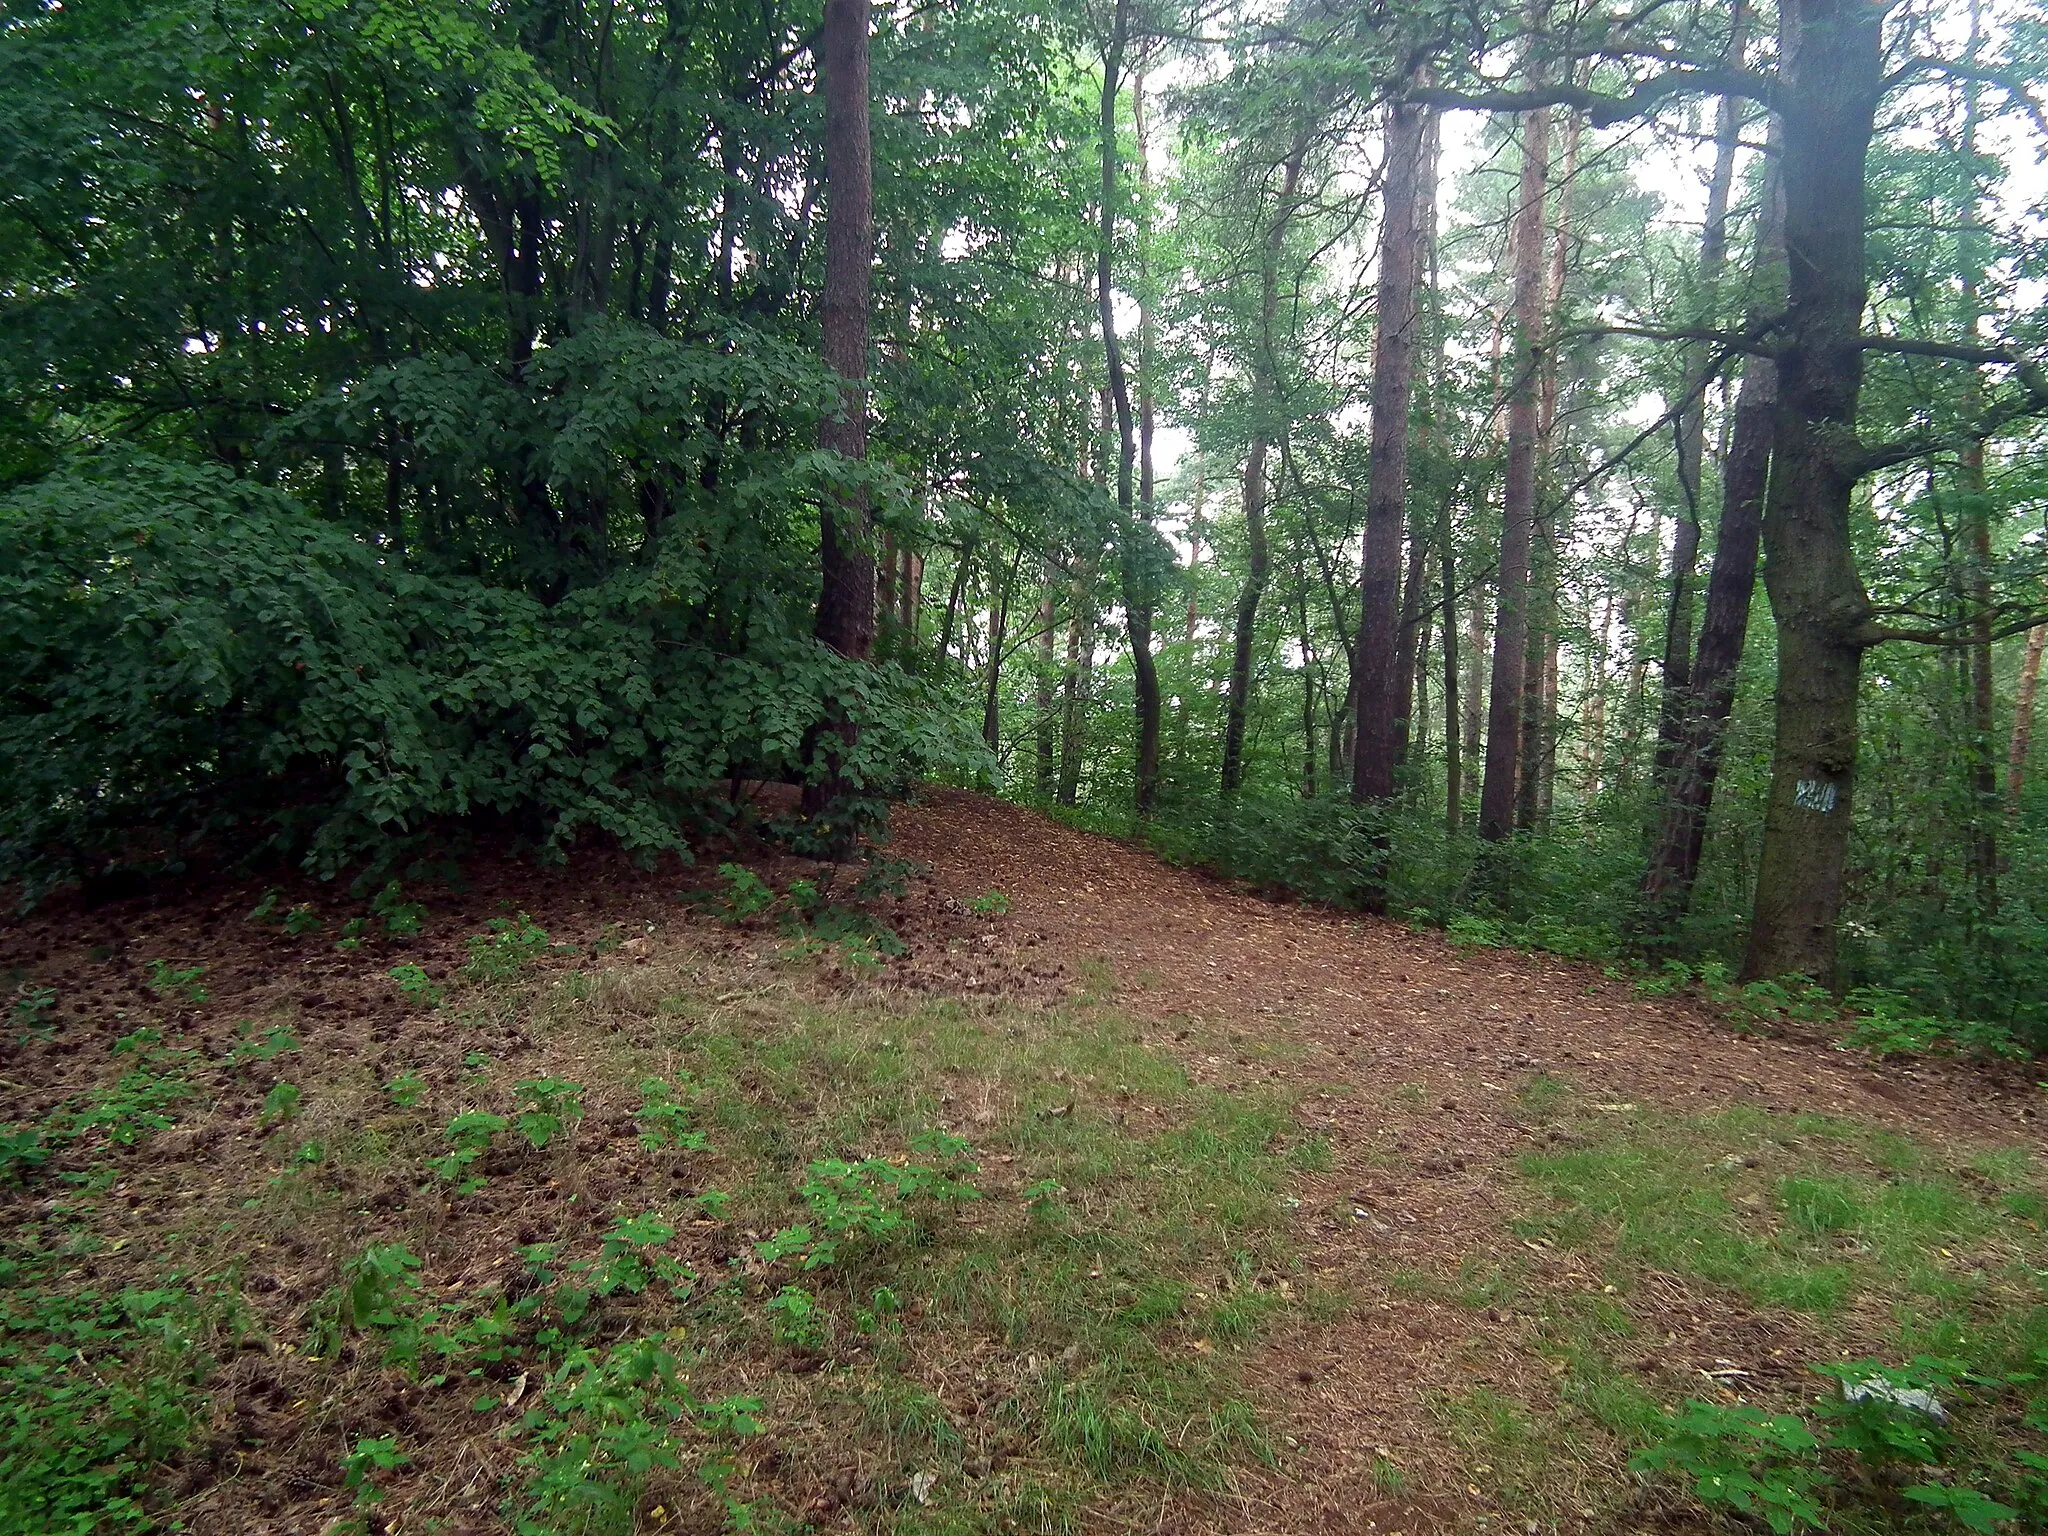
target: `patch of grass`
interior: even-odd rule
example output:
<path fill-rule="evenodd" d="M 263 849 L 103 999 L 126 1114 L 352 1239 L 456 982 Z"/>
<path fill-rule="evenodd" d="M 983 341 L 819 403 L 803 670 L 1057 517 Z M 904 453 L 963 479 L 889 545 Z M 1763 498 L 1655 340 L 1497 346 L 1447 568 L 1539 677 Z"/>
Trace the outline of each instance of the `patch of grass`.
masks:
<path fill-rule="evenodd" d="M 1686 1118 L 1639 1112 L 1578 1118 L 1568 1148 L 1524 1157 L 1529 1203 L 1515 1233 L 1540 1248 L 1564 1250 L 1594 1275 L 1587 1289 L 1535 1291 L 1533 1341 L 1555 1380 L 1556 1406 L 1510 1405 L 1469 1394 L 1446 1410 L 1455 1434 L 1501 1473 L 1496 1486 L 1533 1509 L 1584 1502 L 1588 1485 L 1617 1490 L 1615 1463 L 1633 1454 L 1641 1471 L 1676 1477 L 1700 1498 L 1790 1532 L 1820 1522 L 1843 1532 L 1984 1529 L 2048 1505 L 2048 1250 L 2041 1216 L 2048 1210 L 2032 1160 L 2017 1150 L 1959 1156 L 1856 1121 L 1744 1109 Z M 1694 1293 L 1693 1309 L 1804 1315 L 1789 1331 L 1817 1336 L 1811 1358 L 1695 1384 L 1691 1409 L 1673 1405 L 1671 1368 L 1646 1381 L 1638 1372 L 1663 1362 L 1657 1338 L 1638 1323 L 1676 1283 Z M 1934 1441 L 1914 1430 L 1910 1409 L 1849 1404 L 1841 1385 L 1876 1378 L 1936 1387 L 1951 1416 Z M 1397 1282 L 1413 1293 L 1451 1300 L 1456 1287 L 1425 1275 Z M 1900 1444 L 1926 1465 L 1897 1471 Z"/>
<path fill-rule="evenodd" d="M 1293 1267 L 1282 1232 L 1291 1120 L 1282 1104 L 1196 1090 L 1175 1062 L 1146 1050 L 1124 1020 L 1086 1008 L 1035 1014 L 941 1003 L 895 1017 L 817 1008 L 758 1033 L 738 1021 L 693 1031 L 679 1052 L 699 1119 L 717 1144 L 744 1151 L 766 1168 L 790 1167 L 823 1152 L 873 1147 L 952 1114 L 972 1136 L 985 1198 L 930 1246 L 896 1252 L 886 1274 L 868 1260 L 835 1269 L 814 1292 L 835 1339 L 853 1336 L 877 1278 L 918 1308 L 896 1343 L 876 1356 L 993 1348 L 1008 1355 L 1000 1425 L 1055 1453 L 1083 1483 L 1158 1480 L 1212 1484 L 1232 1459 L 1266 1454 L 1250 1405 L 1232 1384 L 1234 1353 L 1290 1300 L 1279 1289 Z M 892 1444 L 953 1446 L 930 1418 L 930 1403 L 880 1375 L 864 1386 L 865 1401 L 892 1414 Z M 759 1177 L 741 1191 L 734 1218 L 755 1228 L 788 1223 L 786 1184 Z M 971 1460 L 985 1415 L 949 1453 Z"/>
<path fill-rule="evenodd" d="M 68 1186 L 23 1266 L 0 1271 L 0 1371 L 44 1371 L 0 1407 L 4 1483 L 32 1485 L 19 1531 L 73 1528 L 77 1509 L 138 1525 L 166 1508 L 149 1477 L 206 1419 L 203 1332 L 175 1307 L 92 1291 L 80 1258 L 120 1247 L 122 1272 L 188 1273 L 161 1291 L 191 1296 L 260 1275 L 248 1303 L 268 1313 L 266 1358 L 324 1447 L 329 1508 L 432 1529 L 449 1422 L 486 1424 L 501 1521 L 538 1530 L 631 1528 L 655 1502 L 694 1527 L 795 1528 L 803 1500 L 855 1464 L 862 1527 L 895 1531 L 1088 1530 L 1109 1510 L 1158 1506 L 1163 1486 L 1214 1488 L 1269 1449 L 1238 1372 L 1243 1354 L 1282 1313 L 1318 1304 L 1290 1249 L 1287 1190 L 1302 1168 L 1328 1167 L 1328 1146 L 1302 1136 L 1286 1099 L 1204 1090 L 1111 1010 L 946 1003 L 887 1007 L 807 994 L 808 972 L 749 970 L 740 988 L 705 966 L 533 975 L 552 942 L 522 917 L 473 938 L 464 1009 L 523 1032 L 496 1060 L 455 1026 L 374 1064 L 304 1049 L 288 1030 L 246 1028 L 223 1057 L 171 1050 L 154 1031 L 130 1036 L 102 1081 L 2 1146 L 10 1177 Z M 186 1141 L 219 1148 L 223 1116 L 273 1131 L 238 1162 L 136 1165 L 125 1146 L 187 1114 L 209 1117 Z M 151 1190 L 177 1187 L 176 1222 L 138 1223 L 116 1185 L 125 1173 Z M 76 1314 L 119 1342 L 83 1348 L 90 1376 L 46 1353 Z M 437 1412 L 383 1418 L 392 1383 Z M 30 1446 L 29 1423 L 67 1412 L 73 1426 Z M 293 1301 L 272 1281 L 299 1256 Z"/>

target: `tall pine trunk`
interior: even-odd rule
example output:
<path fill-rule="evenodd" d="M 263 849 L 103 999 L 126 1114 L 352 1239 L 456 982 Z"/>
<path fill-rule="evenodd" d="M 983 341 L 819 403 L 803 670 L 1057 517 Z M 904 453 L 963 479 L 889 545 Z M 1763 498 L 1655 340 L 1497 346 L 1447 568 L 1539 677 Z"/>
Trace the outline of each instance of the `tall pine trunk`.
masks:
<path fill-rule="evenodd" d="M 1556 682 L 1559 636 L 1559 549 L 1568 537 L 1568 507 L 1550 504 L 1546 470 L 1554 461 L 1558 446 L 1558 411 L 1561 389 L 1560 358 L 1554 340 L 1562 313 L 1570 250 L 1571 214 L 1585 120 L 1581 113 L 1568 113 L 1554 208 L 1539 328 L 1546 339 L 1538 370 L 1538 509 L 1533 523 L 1529 594 L 1526 605 L 1529 631 L 1523 678 L 1524 698 L 1515 814 L 1517 828 L 1535 831 L 1547 821 L 1556 742 Z"/>
<path fill-rule="evenodd" d="M 1400 745 L 1401 548 L 1405 525 L 1414 356 L 1419 326 L 1418 286 L 1421 271 L 1420 198 L 1428 110 L 1418 103 L 1396 99 L 1386 110 L 1382 228 L 1371 399 L 1370 459 L 1360 591 L 1361 611 L 1354 662 L 1356 726 L 1351 797 L 1361 803 L 1387 801 L 1394 795 Z"/>
<path fill-rule="evenodd" d="M 1484 768 L 1480 808 L 1480 836 L 1490 842 L 1507 838 L 1514 829 L 1519 773 L 1528 636 L 1529 575 L 1535 512 L 1545 244 L 1544 202 L 1547 182 L 1549 113 L 1545 108 L 1522 115 L 1522 160 L 1517 203 L 1510 228 L 1513 338 L 1508 395 L 1507 457 Z"/>
<path fill-rule="evenodd" d="M 826 263 L 820 310 L 823 361 L 841 381 L 841 408 L 820 427 L 820 445 L 852 461 L 865 461 L 867 444 L 866 383 L 873 227 L 868 75 L 869 0 L 827 0 L 816 53 L 820 87 L 825 99 Z M 814 628 L 817 638 L 843 656 L 865 660 L 875 641 L 876 572 L 869 544 L 869 510 L 864 492 L 851 490 L 824 498 L 821 513 L 821 594 Z M 845 796 L 844 760 L 857 741 L 858 723 L 830 704 L 823 725 L 812 734 L 813 751 L 823 750 L 823 770 L 803 788 L 803 809 L 832 844 L 842 844 L 849 829 L 826 824 L 832 807 Z"/>

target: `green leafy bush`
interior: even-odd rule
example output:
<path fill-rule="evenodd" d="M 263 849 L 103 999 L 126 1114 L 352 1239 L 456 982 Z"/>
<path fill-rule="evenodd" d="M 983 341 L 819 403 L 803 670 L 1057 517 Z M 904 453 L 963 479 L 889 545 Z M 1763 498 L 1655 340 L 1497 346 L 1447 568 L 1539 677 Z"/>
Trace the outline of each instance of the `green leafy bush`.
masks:
<path fill-rule="evenodd" d="M 850 662 L 811 638 L 807 605 L 777 590 L 752 606 L 741 630 L 706 627 L 713 600 L 782 581 L 781 555 L 735 547 L 685 519 L 634 562 L 552 601 L 450 569 L 415 570 L 271 485 L 136 452 L 81 459 L 0 497 L 0 649 L 11 669 L 0 720 L 0 880 L 23 880 L 29 893 L 115 863 L 167 864 L 205 839 L 291 850 L 326 872 L 436 820 L 484 813 L 521 818 L 544 854 L 558 853 L 583 827 L 600 829 L 639 853 L 681 848 L 692 825 L 724 814 L 721 790 L 735 776 L 802 778 L 805 738 L 829 695 L 867 726 L 843 770 L 860 797 L 890 792 L 919 761 L 948 760 L 966 750 L 934 691 L 893 666 Z"/>
<path fill-rule="evenodd" d="M 473 982 L 500 982 L 512 980 L 527 966 L 547 954 L 550 935 L 522 911 L 514 919 L 492 918 L 485 933 L 473 935 L 467 940 L 468 958 L 462 973 Z"/>
<path fill-rule="evenodd" d="M 64 1291 L 48 1287 L 42 1268 L 0 1258 L 0 1491 L 0 1536 L 47 1536 L 51 1533 L 150 1529 L 152 1525 L 140 1501 L 150 1466 L 178 1450 L 198 1429 L 199 1388 L 210 1365 L 199 1344 L 203 1321 L 193 1297 L 178 1290 Z"/>

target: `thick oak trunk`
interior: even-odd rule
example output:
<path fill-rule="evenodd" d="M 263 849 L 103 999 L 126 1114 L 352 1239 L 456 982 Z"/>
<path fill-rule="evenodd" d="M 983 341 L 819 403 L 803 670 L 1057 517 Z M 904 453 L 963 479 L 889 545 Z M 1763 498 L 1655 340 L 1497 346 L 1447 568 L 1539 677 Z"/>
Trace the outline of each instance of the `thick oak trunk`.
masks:
<path fill-rule="evenodd" d="M 1798 974 L 1832 984 L 1848 860 L 1858 746 L 1858 687 L 1870 605 L 1855 564 L 1850 534 L 1851 496 L 1861 468 L 1855 418 L 1862 377 L 1861 324 L 1867 297 L 1864 254 L 1866 159 L 1882 84 L 1881 9 L 1865 0 L 1803 0 L 1788 80 L 1781 91 L 1788 296 L 1764 531 L 1765 582 L 1778 632 L 1776 727 L 1771 786 L 1744 972 L 1750 977 Z"/>

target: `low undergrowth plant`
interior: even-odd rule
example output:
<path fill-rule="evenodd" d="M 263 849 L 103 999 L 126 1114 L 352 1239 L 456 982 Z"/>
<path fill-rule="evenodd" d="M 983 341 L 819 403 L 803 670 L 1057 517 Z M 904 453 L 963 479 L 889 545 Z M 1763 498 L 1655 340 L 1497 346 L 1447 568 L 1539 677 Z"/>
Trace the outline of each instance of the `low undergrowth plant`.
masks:
<path fill-rule="evenodd" d="M 2029 1529 L 2048 1517 L 2048 1312 L 2040 1277 L 2048 1271 L 2048 1194 L 2021 1153 L 1953 1154 L 1847 1119 L 1739 1109 L 1684 1119 L 1603 1105 L 1590 1117 L 1553 1095 L 1536 1112 L 1572 1125 L 1574 1146 L 1527 1155 L 1520 1166 L 1535 1196 L 1516 1233 L 1540 1249 L 1568 1250 L 1607 1282 L 1592 1298 L 1524 1297 L 1543 1318 L 1538 1347 L 1555 1362 L 1561 1396 L 1618 1438 L 1640 1474 L 1673 1480 L 1711 1508 L 1780 1533 Z M 1687 1285 L 1724 1307 L 1802 1312 L 1823 1340 L 1889 1318 L 1891 1361 L 1849 1350 L 1811 1365 L 1826 1388 L 1656 1405 L 1623 1362 L 1641 1350 L 1630 1301 L 1649 1276 L 1660 1290 Z M 1539 1460 L 1571 1453 L 1538 1433 Z M 1536 1489 L 1560 1474 L 1538 1470 L 1522 1480 Z"/>

